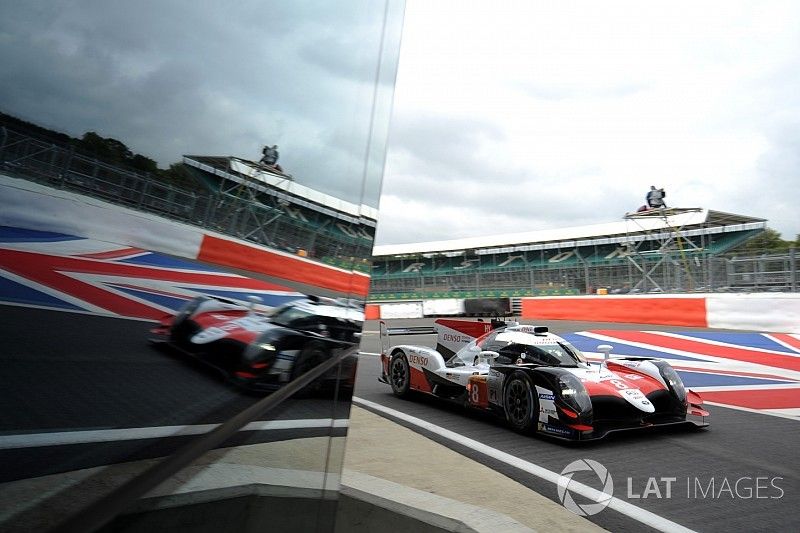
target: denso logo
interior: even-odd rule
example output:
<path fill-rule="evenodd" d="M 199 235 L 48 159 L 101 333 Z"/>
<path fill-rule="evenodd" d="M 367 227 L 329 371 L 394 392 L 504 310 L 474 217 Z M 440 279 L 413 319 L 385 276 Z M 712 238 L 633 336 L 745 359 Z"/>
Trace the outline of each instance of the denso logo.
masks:
<path fill-rule="evenodd" d="M 428 364 L 428 358 L 415 354 L 410 354 L 409 357 L 409 362 L 420 365 L 425 366 L 429 365 Z"/>
<path fill-rule="evenodd" d="M 469 337 L 462 337 L 461 335 L 457 335 L 445 333 L 442 336 L 444 341 L 449 342 L 461 343 L 466 342 L 472 338 Z"/>

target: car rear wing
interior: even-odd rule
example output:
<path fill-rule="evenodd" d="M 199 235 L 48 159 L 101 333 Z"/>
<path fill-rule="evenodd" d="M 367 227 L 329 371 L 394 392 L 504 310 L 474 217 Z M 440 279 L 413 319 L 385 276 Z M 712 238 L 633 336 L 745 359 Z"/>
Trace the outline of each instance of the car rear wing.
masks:
<path fill-rule="evenodd" d="M 424 335 L 437 335 L 436 350 L 445 357 L 451 356 L 460 349 L 477 338 L 494 329 L 507 325 L 506 322 L 498 320 L 485 321 L 481 319 L 475 320 L 437 319 L 432 326 L 408 326 L 388 327 L 384 321 L 379 321 L 379 334 L 382 354 L 389 354 L 389 336 Z"/>

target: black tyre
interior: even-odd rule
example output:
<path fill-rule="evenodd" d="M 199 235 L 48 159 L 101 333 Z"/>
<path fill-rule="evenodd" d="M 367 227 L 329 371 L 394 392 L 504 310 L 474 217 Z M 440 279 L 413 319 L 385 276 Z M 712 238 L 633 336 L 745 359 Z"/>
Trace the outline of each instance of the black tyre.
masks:
<path fill-rule="evenodd" d="M 291 373 L 291 380 L 293 381 L 298 377 L 304 374 L 324 361 L 328 356 L 326 348 L 323 343 L 316 341 L 311 341 L 305 345 L 293 363 Z"/>
<path fill-rule="evenodd" d="M 401 398 L 408 396 L 410 388 L 410 370 L 406 356 L 401 352 L 395 352 L 392 356 L 389 365 L 389 381 L 394 395 Z"/>
<path fill-rule="evenodd" d="M 504 387 L 503 396 L 503 403 L 506 419 L 511 427 L 516 431 L 522 433 L 530 433 L 535 431 L 538 418 L 538 401 L 535 395 L 529 378 L 524 373 L 516 372 L 508 378 Z"/>
<path fill-rule="evenodd" d="M 185 349 L 191 350 L 192 344 L 190 339 L 201 330 L 200 326 L 192 320 L 188 318 L 184 318 L 179 323 L 175 324 L 170 328 L 169 337 L 171 342 L 175 345 Z"/>
<path fill-rule="evenodd" d="M 169 334 L 170 340 L 173 344 L 186 348 L 191 347 L 190 338 L 200 331 L 200 326 L 191 319 L 192 315 L 199 306 L 210 298 L 200 296 L 194 298 L 185 304 L 174 317 L 171 325 Z"/>

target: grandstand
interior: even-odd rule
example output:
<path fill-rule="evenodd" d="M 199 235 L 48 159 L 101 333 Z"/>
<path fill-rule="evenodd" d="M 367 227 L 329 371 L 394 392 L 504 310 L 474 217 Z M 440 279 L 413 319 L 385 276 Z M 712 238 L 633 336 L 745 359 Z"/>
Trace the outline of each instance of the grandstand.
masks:
<path fill-rule="evenodd" d="M 276 248 L 336 266 L 369 272 L 369 260 L 377 219 L 377 210 L 369 206 L 353 204 L 294 182 L 291 176 L 271 167 L 235 157 L 186 155 L 182 158 L 184 166 L 207 190 L 208 196 L 216 201 L 215 210 L 228 212 L 228 216 L 216 217 L 216 229 L 213 224 L 211 229 L 234 234 Z"/>
<path fill-rule="evenodd" d="M 721 256 L 767 228 L 765 219 L 699 208 L 677 209 L 672 208 L 628 214 L 621 221 L 578 227 L 496 235 L 444 241 L 376 246 L 373 252 L 371 299 L 378 301 L 430 298 L 518 297 L 605 293 L 618 294 L 728 290 L 727 263 Z"/>

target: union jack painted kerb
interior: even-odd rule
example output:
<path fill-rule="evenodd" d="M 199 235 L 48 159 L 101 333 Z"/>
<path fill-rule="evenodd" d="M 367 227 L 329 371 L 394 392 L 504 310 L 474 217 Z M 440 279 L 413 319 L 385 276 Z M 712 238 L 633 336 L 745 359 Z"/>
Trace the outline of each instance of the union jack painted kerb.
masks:
<path fill-rule="evenodd" d="M 247 302 L 249 296 L 258 296 L 264 306 L 274 307 L 303 296 L 285 287 L 226 272 L 204 265 L 137 248 L 57 233 L 36 231 L 9 227 L 0 227 L 0 301 L 6 303 L 130 318 L 154 320 L 175 312 L 188 300 L 199 295 L 218 297 Z"/>

